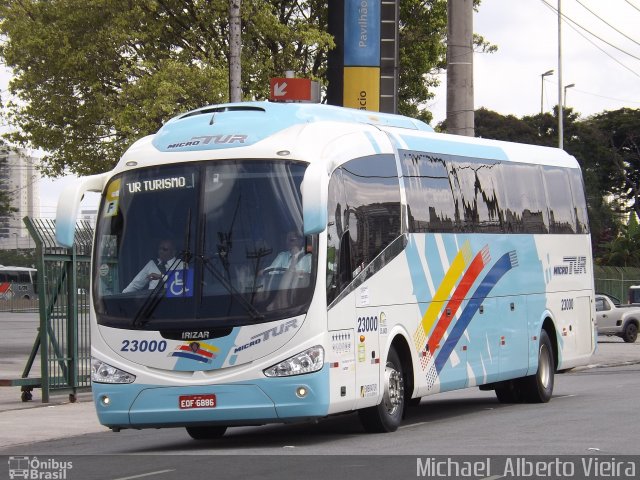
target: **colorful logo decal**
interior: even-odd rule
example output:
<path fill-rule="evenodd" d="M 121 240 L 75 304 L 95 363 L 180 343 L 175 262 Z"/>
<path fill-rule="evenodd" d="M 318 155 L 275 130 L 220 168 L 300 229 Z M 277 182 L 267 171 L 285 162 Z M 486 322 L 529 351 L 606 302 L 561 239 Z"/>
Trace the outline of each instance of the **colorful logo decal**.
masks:
<path fill-rule="evenodd" d="M 185 358 L 204 363 L 210 363 L 216 357 L 219 352 L 219 348 L 213 345 L 197 342 L 183 343 L 175 348 L 177 349 L 169 355 L 171 356 Z"/>
<path fill-rule="evenodd" d="M 414 335 L 415 346 L 419 352 L 422 369 L 427 371 L 426 377 L 429 387 L 433 386 L 458 342 L 482 303 L 494 287 L 507 272 L 518 265 L 516 251 L 506 252 L 489 270 L 470 297 L 469 301 L 460 312 L 464 300 L 484 269 L 490 264 L 491 258 L 487 244 L 472 258 L 470 243 L 466 241 L 455 257 L 433 297 Z M 440 344 L 451 326 L 450 332 L 442 345 Z"/>

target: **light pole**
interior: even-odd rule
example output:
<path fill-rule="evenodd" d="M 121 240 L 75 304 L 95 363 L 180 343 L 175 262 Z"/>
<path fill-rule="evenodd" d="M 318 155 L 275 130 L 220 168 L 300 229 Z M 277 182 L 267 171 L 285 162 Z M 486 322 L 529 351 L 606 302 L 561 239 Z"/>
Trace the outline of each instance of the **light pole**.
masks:
<path fill-rule="evenodd" d="M 544 79 L 547 75 L 548 76 L 555 74 L 553 69 L 547 71 L 542 74 L 541 75 L 541 108 L 540 112 L 542 116 L 544 108 L 544 106 L 543 108 L 544 95 Z"/>
<path fill-rule="evenodd" d="M 567 89 L 570 88 L 575 87 L 575 84 L 573 83 L 569 84 L 564 86 L 564 93 L 563 97 L 564 101 L 564 108 L 566 108 L 567 100 Z"/>

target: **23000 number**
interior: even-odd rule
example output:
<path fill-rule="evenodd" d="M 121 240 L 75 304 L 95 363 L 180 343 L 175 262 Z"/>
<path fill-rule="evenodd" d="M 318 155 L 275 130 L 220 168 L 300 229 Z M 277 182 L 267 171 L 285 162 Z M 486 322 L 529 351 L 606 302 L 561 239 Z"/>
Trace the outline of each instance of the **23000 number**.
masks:
<path fill-rule="evenodd" d="M 373 317 L 359 317 L 357 321 L 358 321 L 358 325 L 357 332 L 361 333 L 362 332 L 378 331 L 378 316 Z"/>
<path fill-rule="evenodd" d="M 145 340 L 137 341 L 139 340 L 123 340 L 122 343 L 121 351 L 126 352 L 164 352 L 167 347 L 167 342 L 164 340 L 159 341 L 153 340 L 149 341 Z"/>

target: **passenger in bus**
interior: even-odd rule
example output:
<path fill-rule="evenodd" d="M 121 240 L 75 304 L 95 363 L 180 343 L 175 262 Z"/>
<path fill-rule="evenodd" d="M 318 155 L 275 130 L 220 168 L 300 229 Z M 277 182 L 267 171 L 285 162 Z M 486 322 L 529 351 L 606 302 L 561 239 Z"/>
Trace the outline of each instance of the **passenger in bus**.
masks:
<path fill-rule="evenodd" d="M 262 271 L 263 273 L 278 272 L 289 270 L 293 270 L 297 272 L 310 273 L 311 269 L 311 253 L 304 250 L 304 238 L 296 230 L 288 231 L 286 237 L 287 250 L 280 252 L 269 266 Z"/>
<path fill-rule="evenodd" d="M 175 245 L 172 240 L 165 239 L 160 242 L 158 247 L 157 258 L 149 260 L 131 282 L 123 291 L 123 293 L 128 293 L 143 290 L 145 287 L 151 290 L 156 288 L 160 279 L 169 271 L 175 271 L 183 268 L 182 262 L 175 257 L 176 251 Z"/>

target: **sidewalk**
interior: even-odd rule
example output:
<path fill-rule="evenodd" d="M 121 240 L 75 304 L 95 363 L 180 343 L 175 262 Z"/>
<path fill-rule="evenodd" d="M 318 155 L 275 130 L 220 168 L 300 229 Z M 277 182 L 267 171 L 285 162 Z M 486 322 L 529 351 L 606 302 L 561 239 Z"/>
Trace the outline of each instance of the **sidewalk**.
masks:
<path fill-rule="evenodd" d="M 33 390 L 33 400 L 29 402 L 20 401 L 20 387 L 0 387 L 0 448 L 41 441 L 75 436 L 90 433 L 107 431 L 107 427 L 99 425 L 90 393 L 80 394 L 76 403 L 70 403 L 67 394 L 52 395 L 48 404 L 41 403 L 41 393 L 39 389 Z M 600 336 L 596 353 L 588 366 L 579 368 L 595 368 L 640 363 L 640 341 L 630 345 L 615 337 L 604 337 Z"/>

